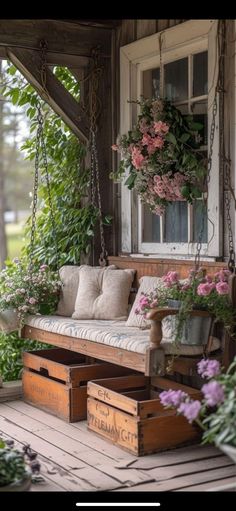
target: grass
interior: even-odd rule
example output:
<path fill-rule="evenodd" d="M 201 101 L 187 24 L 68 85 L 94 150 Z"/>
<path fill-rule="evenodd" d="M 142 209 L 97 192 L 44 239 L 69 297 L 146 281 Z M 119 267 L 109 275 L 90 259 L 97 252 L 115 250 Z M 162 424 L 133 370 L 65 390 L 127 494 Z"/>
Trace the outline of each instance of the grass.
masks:
<path fill-rule="evenodd" d="M 8 251 L 8 257 L 9 259 L 13 259 L 15 257 L 19 257 L 20 255 L 21 248 L 22 248 L 24 244 L 23 231 L 23 227 L 24 223 L 14 223 L 10 224 L 6 224 L 7 245 Z"/>

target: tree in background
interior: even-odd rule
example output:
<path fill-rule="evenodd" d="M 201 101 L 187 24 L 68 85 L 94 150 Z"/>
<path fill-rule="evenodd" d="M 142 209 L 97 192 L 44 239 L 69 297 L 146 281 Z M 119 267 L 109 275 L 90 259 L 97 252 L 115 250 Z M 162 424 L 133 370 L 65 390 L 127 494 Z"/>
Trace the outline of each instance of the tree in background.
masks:
<path fill-rule="evenodd" d="M 40 177 L 38 200 L 38 210 L 36 222 L 36 235 L 34 251 L 34 263 L 47 263 L 54 269 L 57 263 L 56 244 L 58 249 L 58 262 L 60 266 L 66 263 L 73 264 L 79 263 L 82 254 L 89 252 L 91 239 L 94 233 L 94 228 L 97 221 L 98 212 L 96 208 L 90 204 L 88 200 L 90 180 L 89 170 L 84 167 L 85 148 L 59 117 L 54 113 L 48 105 L 43 103 L 33 88 L 9 62 L 5 71 L 10 80 L 3 88 L 4 97 L 11 99 L 13 104 L 26 108 L 26 114 L 30 121 L 30 136 L 25 141 L 22 147 L 26 154 L 27 159 L 31 162 L 35 160 L 36 146 L 37 116 L 37 105 L 39 101 L 44 117 L 44 132 L 47 154 L 52 203 L 55 220 L 55 233 L 53 233 L 50 211 L 50 207 L 45 172 L 42 162 L 42 153 L 40 157 Z M 56 75 L 71 94 L 79 101 L 79 85 L 67 68 L 56 67 L 54 71 Z M 23 251 L 24 255 L 29 255 L 29 245 L 31 218 L 29 218 L 26 228 L 26 244 Z"/>

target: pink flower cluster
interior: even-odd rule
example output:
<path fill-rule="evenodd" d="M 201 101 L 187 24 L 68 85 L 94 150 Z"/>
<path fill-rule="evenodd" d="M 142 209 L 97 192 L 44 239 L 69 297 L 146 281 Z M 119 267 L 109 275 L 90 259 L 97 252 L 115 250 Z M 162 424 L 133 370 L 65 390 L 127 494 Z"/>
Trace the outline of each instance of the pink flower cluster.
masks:
<path fill-rule="evenodd" d="M 187 181 L 187 177 L 179 172 L 173 173 L 169 172 L 161 176 L 156 174 L 153 179 L 153 191 L 158 197 L 163 198 L 168 201 L 174 201 L 185 200 L 181 192 L 181 189 L 186 181 Z"/>
<path fill-rule="evenodd" d="M 145 316 L 146 314 L 149 310 L 158 306 L 158 301 L 156 297 L 156 293 L 152 292 L 148 294 L 142 293 L 141 296 L 138 306 L 135 310 L 135 314 L 140 314 Z"/>
<path fill-rule="evenodd" d="M 135 144 L 130 144 L 127 149 L 128 153 L 131 153 L 132 157 L 131 161 L 136 170 L 142 170 L 146 168 L 149 162 L 149 157 L 164 147 L 165 137 L 169 130 L 169 126 L 165 123 L 161 121 L 155 122 L 151 122 L 149 125 L 146 120 L 142 118 L 140 121 L 139 126 L 140 131 L 143 135 L 141 140 Z M 112 146 L 113 150 L 117 150 L 116 146 Z"/>
<path fill-rule="evenodd" d="M 230 274 L 229 270 L 224 269 L 214 275 L 213 280 L 209 275 L 204 278 L 202 283 L 200 283 L 197 289 L 197 294 L 200 296 L 208 296 L 215 290 L 220 295 L 226 295 L 229 293 L 229 289 L 228 278 Z"/>

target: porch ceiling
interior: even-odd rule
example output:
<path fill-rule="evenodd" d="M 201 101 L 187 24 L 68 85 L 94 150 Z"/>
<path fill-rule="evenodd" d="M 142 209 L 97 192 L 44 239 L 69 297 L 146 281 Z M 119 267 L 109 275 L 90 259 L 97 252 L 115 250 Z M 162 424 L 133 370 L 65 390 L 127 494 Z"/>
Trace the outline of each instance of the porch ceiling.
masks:
<path fill-rule="evenodd" d="M 6 48 L 15 46 L 22 49 L 38 50 L 40 41 L 43 39 L 47 42 L 48 50 L 48 63 L 55 63 L 55 55 L 66 55 L 74 57 L 81 57 L 86 59 L 91 56 L 91 50 L 98 46 L 103 56 L 110 57 L 110 46 L 111 30 L 107 30 L 113 28 L 113 20 L 102 20 L 102 25 L 97 24 L 99 20 L 41 20 L 28 20 L 0 19 L 0 58 L 7 58 Z M 84 61 L 85 66 L 87 61 Z"/>

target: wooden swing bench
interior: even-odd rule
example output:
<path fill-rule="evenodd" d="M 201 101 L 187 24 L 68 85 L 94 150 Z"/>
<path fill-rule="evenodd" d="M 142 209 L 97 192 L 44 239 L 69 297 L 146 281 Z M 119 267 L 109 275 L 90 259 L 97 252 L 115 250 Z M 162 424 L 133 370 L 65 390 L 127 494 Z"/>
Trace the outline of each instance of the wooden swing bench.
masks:
<path fill-rule="evenodd" d="M 161 323 L 163 318 L 168 315 L 175 314 L 177 310 L 161 310 L 157 309 L 148 314 L 151 321 L 151 329 L 141 332 L 146 340 L 146 347 L 143 353 L 95 341 L 61 333 L 50 331 L 50 326 L 45 329 L 35 326 L 32 321 L 24 326 L 22 333 L 23 338 L 31 339 L 76 352 L 90 357 L 138 371 L 146 376 L 165 375 L 168 361 L 174 357 L 166 353 L 161 344 L 162 334 Z M 132 294 L 137 290 L 139 279 L 144 276 L 154 276 L 161 277 L 171 270 L 177 272 L 180 278 L 186 278 L 193 265 L 193 261 L 166 259 L 153 259 L 145 257 L 114 256 L 109 258 L 109 263 L 120 269 L 136 269 L 136 274 Z M 234 344 L 228 336 L 224 335 L 221 343 L 216 346 L 212 345 L 212 332 L 210 332 L 205 352 L 214 354 L 214 358 L 218 358 L 227 368 L 234 353 Z M 172 372 L 192 376 L 196 371 L 196 364 L 203 356 L 202 346 L 199 351 L 193 351 L 190 356 L 186 353 L 175 358 L 172 365 Z M 219 262 L 203 262 L 208 273 L 214 273 L 226 267 L 225 263 Z M 235 279 L 232 275 L 231 297 L 235 304 Z M 191 315 L 198 315 L 203 316 L 209 314 L 204 311 L 193 311 Z"/>

